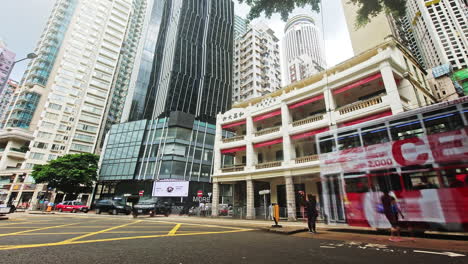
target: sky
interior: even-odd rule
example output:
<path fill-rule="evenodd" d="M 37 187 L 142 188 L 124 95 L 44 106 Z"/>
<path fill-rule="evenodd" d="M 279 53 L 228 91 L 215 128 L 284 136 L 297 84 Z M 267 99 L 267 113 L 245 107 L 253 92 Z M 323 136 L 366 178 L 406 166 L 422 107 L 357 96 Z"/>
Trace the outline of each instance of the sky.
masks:
<path fill-rule="evenodd" d="M 17 60 L 25 57 L 28 53 L 33 52 L 35 47 L 44 28 L 53 6 L 56 0 L 0 0 L 2 12 L 2 24 L 0 27 L 0 38 L 7 44 L 8 48 L 17 54 Z M 353 53 L 345 20 L 341 5 L 341 0 L 328 0 L 323 2 L 323 15 L 324 19 L 322 24 L 321 15 L 311 11 L 311 9 L 295 9 L 292 15 L 299 14 L 309 14 L 318 20 L 317 25 L 324 33 L 326 58 L 328 67 L 335 65 L 353 56 Z M 263 18 L 258 19 L 267 23 L 275 32 L 277 37 L 282 40 L 285 22 L 281 20 L 280 15 L 273 15 L 270 19 Z M 27 66 L 28 61 L 23 61 L 15 65 L 10 78 L 19 82 Z M 240 5 L 234 0 L 235 4 L 235 13 L 245 18 L 249 11 L 249 7 L 244 4 Z"/>

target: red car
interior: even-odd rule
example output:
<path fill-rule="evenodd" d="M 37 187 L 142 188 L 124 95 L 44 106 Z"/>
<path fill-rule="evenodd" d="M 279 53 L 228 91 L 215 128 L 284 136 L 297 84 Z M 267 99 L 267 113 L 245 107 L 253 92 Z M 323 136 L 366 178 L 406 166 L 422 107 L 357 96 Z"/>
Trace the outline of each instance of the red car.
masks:
<path fill-rule="evenodd" d="M 65 201 L 61 203 L 60 202 L 57 206 L 56 204 L 55 210 L 58 210 L 59 212 L 68 211 L 73 212 L 71 213 L 82 212 L 86 213 L 89 211 L 89 207 L 85 205 L 79 201 Z"/>

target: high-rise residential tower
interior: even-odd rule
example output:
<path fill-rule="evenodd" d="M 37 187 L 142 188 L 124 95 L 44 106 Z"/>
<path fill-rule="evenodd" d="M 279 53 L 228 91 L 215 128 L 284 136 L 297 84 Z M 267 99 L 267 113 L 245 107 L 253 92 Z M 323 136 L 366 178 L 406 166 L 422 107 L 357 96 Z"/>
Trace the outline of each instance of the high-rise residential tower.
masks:
<path fill-rule="evenodd" d="M 125 36 L 120 53 L 119 60 L 117 66 L 116 73 L 113 79 L 111 90 L 104 116 L 105 120 L 100 130 L 97 147 L 100 148 L 103 143 L 105 135 L 113 124 L 120 123 L 122 116 L 124 105 L 129 91 L 130 81 L 134 69 L 137 52 L 142 35 L 144 25 L 147 15 L 147 11 L 154 0 L 132 0 L 132 7 L 130 17 Z"/>
<path fill-rule="evenodd" d="M 17 82 L 10 79 L 11 80 L 8 80 L 2 92 L 0 92 L 0 129 L 3 128 L 5 122 L 6 114 L 9 107 L 11 107 L 13 97 L 19 86 Z"/>
<path fill-rule="evenodd" d="M 5 43 L 0 39 L 0 95 L 1 95 L 4 88 L 7 84 L 12 68 L 14 64 L 16 54 L 7 48 Z"/>
<path fill-rule="evenodd" d="M 155 46 L 153 59 L 149 60 L 149 53 L 141 56 L 139 71 L 133 92 L 134 98 L 128 98 L 130 107 L 130 122 L 113 125 L 107 136 L 104 144 L 98 185 L 95 191 L 95 199 L 118 196 L 143 190 L 145 196 L 151 196 L 154 182 L 163 180 L 182 181 L 190 181 L 189 192 L 193 194 L 202 189 L 205 194 L 210 190 L 210 179 L 212 162 L 216 115 L 229 109 L 231 105 L 232 87 L 232 66 L 234 6 L 232 0 L 202 0 L 196 1 L 174 0 L 155 1 L 156 8 L 162 11 L 162 15 L 158 12 L 152 12 L 148 29 L 154 31 L 160 22 L 156 44 L 152 34 L 147 34 L 144 43 Z M 140 107 L 141 99 L 144 99 L 142 112 Z M 133 109 L 138 111 L 137 115 L 132 114 Z M 141 116 L 143 120 L 133 121 Z M 143 75 L 149 73 L 149 79 Z M 145 84 L 146 91 L 141 92 Z"/>
<path fill-rule="evenodd" d="M 262 96 L 280 89 L 281 87 L 281 74 L 278 39 L 272 30 L 265 23 L 259 23 L 249 26 L 249 29 L 241 36 L 235 40 L 234 51 L 234 56 L 233 95 L 232 102 L 239 102 Z"/>
<path fill-rule="evenodd" d="M 463 69 L 468 67 L 468 7 L 466 1 L 458 0 L 444 0 L 438 1 L 416 0 L 407 2 L 407 15 L 411 22 L 412 28 L 416 40 L 419 44 L 427 68 L 433 68 L 450 62 L 455 71 Z"/>
<path fill-rule="evenodd" d="M 284 30 L 285 34 L 283 40 L 283 53 L 284 59 L 283 64 L 286 80 L 286 84 L 288 84 L 301 80 L 321 71 L 325 69 L 325 58 L 323 50 L 323 40 L 318 27 L 316 26 L 313 18 L 307 15 L 298 15 L 289 19 L 286 24 Z"/>
<path fill-rule="evenodd" d="M 111 95 L 113 81 L 118 71 L 118 64 L 132 9 L 132 0 L 107 0 L 103 1 L 93 0 L 58 0 L 36 50 L 39 56 L 31 62 L 24 77 L 22 90 L 27 91 L 38 89 L 34 96 L 18 96 L 14 108 L 20 106 L 25 102 L 35 101 L 37 108 L 34 115 L 39 116 L 38 124 L 34 131 L 34 138 L 29 146 L 30 150 L 26 155 L 26 161 L 23 165 L 23 169 L 30 169 L 35 164 L 42 164 L 59 156 L 69 153 L 95 152 L 99 131 L 105 120 L 105 114 L 106 106 Z M 12 120 L 16 113 L 11 113 L 8 120 Z"/>

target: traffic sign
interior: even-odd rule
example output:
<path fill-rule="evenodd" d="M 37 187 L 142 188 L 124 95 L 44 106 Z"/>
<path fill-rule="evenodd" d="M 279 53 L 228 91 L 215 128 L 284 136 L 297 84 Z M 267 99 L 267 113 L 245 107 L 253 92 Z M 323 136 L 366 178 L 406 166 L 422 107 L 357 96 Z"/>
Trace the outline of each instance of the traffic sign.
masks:
<path fill-rule="evenodd" d="M 201 190 L 200 189 L 197 193 L 198 198 L 199 197 L 202 197 L 203 195 L 203 191 Z"/>
<path fill-rule="evenodd" d="M 139 196 L 143 196 L 144 192 L 144 190 L 140 190 L 139 192 Z"/>

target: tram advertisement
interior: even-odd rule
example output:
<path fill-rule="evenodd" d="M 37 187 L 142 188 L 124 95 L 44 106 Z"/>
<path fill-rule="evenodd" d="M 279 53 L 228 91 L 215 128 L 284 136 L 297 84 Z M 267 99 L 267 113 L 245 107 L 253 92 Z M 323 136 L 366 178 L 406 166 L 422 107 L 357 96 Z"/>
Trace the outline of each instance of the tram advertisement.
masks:
<path fill-rule="evenodd" d="M 346 222 L 350 225 L 380 228 L 389 228 L 390 224 L 384 215 L 378 212 L 377 207 L 380 202 L 383 189 L 387 189 L 397 200 L 399 206 L 405 218 L 400 220 L 407 224 L 419 225 L 432 229 L 457 230 L 468 230 L 468 174 L 468 127 L 463 129 L 434 134 L 426 136 L 414 137 L 362 147 L 357 147 L 335 152 L 320 154 L 320 162 L 323 181 L 327 181 L 327 175 L 341 175 L 344 208 L 346 217 Z"/>

